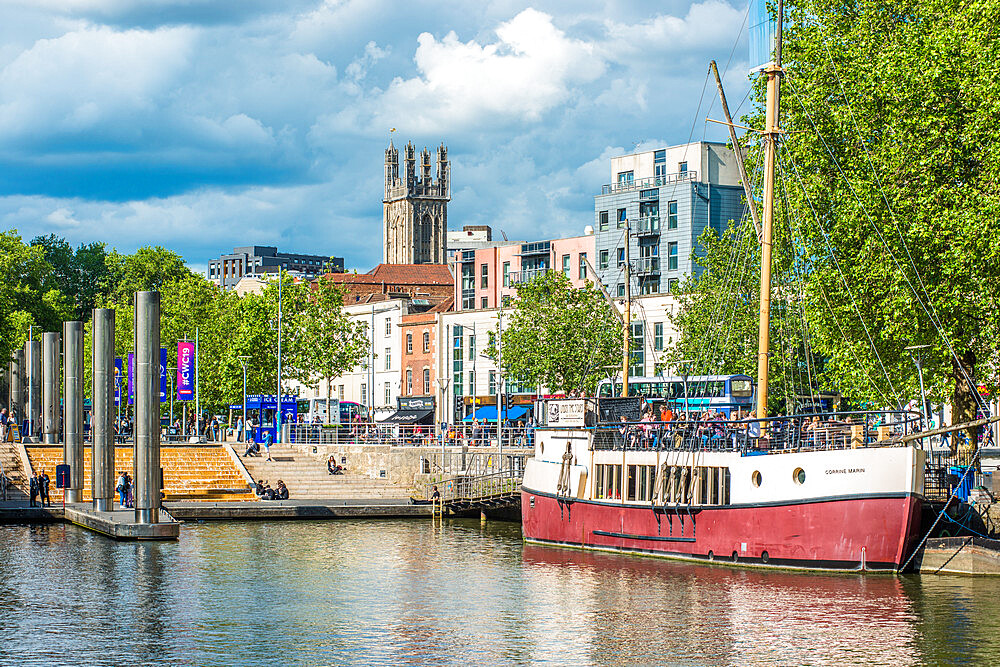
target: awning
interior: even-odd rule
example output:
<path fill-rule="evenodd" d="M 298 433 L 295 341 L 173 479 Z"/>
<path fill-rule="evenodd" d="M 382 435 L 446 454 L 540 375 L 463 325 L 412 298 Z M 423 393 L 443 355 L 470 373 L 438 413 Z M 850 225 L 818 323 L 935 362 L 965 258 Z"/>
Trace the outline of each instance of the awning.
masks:
<path fill-rule="evenodd" d="M 422 410 L 416 411 L 406 410 L 402 410 L 396 412 L 385 419 L 379 422 L 383 424 L 433 424 L 433 410 Z"/>
<path fill-rule="evenodd" d="M 497 418 L 497 410 L 496 406 L 484 406 L 479 408 L 472 414 L 466 417 L 463 421 L 470 422 L 475 419 L 496 422 Z M 504 420 L 515 420 L 521 417 L 529 410 L 529 406 L 511 406 L 503 411 Z"/>

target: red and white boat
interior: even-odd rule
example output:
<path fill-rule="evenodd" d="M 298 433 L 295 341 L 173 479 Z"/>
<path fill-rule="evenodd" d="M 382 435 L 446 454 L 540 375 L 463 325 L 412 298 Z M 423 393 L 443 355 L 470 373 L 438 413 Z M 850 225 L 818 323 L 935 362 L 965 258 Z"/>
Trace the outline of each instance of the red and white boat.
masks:
<path fill-rule="evenodd" d="M 622 437 L 620 424 L 585 428 L 551 427 L 537 429 L 534 457 L 527 461 L 523 478 L 521 504 L 524 538 L 529 542 L 708 561 L 813 569 L 896 570 L 909 558 L 919 539 L 926 453 L 918 447 L 875 440 L 878 431 L 858 427 L 844 432 L 841 439 L 802 441 L 787 449 L 760 450 L 729 438 L 723 445 L 705 443 L 699 438 L 674 439 L 669 434 L 686 426 L 655 424 L 659 437 L 649 450 L 629 435 Z M 596 414 L 596 401 L 580 400 L 588 414 Z M 634 429 L 650 429 L 649 424 L 635 424 Z"/>

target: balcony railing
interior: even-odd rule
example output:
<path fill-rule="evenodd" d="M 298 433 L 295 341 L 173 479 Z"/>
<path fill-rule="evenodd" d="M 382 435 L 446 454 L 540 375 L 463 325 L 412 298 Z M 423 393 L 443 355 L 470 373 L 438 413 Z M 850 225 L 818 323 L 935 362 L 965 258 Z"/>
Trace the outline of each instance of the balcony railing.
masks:
<path fill-rule="evenodd" d="M 538 276 L 547 272 L 551 269 L 545 268 L 541 269 L 534 269 L 511 272 L 508 275 L 508 282 L 510 286 L 527 283 L 532 281 Z"/>
<path fill-rule="evenodd" d="M 656 177 L 602 185 L 602 195 L 611 194 L 629 191 L 636 189 L 655 187 L 680 182 L 697 180 L 697 171 L 690 170 L 688 171 Z"/>
<path fill-rule="evenodd" d="M 643 257 L 636 260 L 635 267 L 637 275 L 651 275 L 660 273 L 660 261 L 658 257 Z"/>
<path fill-rule="evenodd" d="M 635 230 L 638 235 L 658 235 L 660 232 L 660 216 L 649 216 L 647 217 L 640 217 L 637 221 L 636 230 Z"/>

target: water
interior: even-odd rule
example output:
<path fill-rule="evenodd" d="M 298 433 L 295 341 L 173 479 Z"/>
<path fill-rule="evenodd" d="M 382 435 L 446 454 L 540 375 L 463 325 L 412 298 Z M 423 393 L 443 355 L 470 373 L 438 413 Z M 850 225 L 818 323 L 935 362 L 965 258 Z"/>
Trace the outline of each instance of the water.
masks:
<path fill-rule="evenodd" d="M 821 575 L 734 569 L 521 545 L 519 525 L 457 521 L 436 527 L 428 520 L 186 524 L 178 543 L 116 543 L 73 526 L 0 526 L 0 664 L 195 664 L 199 665 L 372 664 L 567 664 L 992 664 L 1000 661 L 1000 580 L 941 576 Z"/>

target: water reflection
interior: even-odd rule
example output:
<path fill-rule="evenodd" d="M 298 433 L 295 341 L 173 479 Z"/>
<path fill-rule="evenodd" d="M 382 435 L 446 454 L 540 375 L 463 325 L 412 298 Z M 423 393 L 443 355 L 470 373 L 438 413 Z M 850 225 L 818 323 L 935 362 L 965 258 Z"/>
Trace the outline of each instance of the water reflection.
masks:
<path fill-rule="evenodd" d="M 227 523 L 186 524 L 179 543 L 118 544 L 71 526 L 0 526 L 0 664 L 31 663 L 270 664 L 893 664 L 996 662 L 1000 652 L 1000 621 L 995 603 L 1000 581 L 949 577 L 834 576 L 733 569 L 522 545 L 517 525 L 454 521 L 439 527 L 423 521 Z"/>

